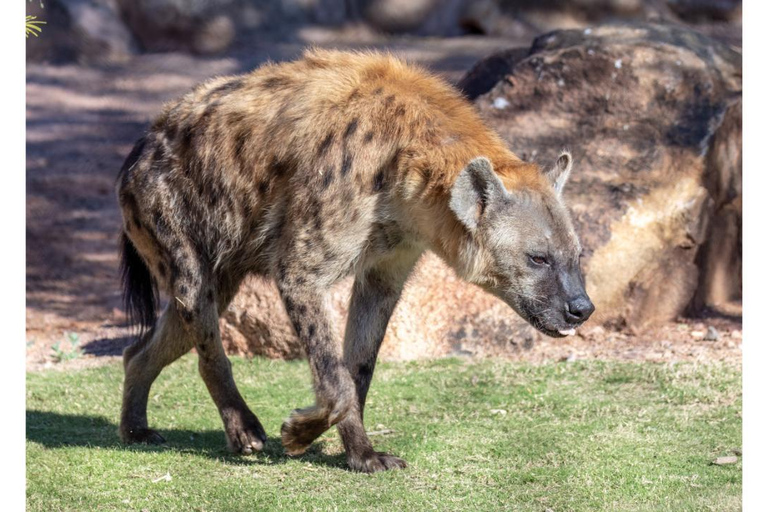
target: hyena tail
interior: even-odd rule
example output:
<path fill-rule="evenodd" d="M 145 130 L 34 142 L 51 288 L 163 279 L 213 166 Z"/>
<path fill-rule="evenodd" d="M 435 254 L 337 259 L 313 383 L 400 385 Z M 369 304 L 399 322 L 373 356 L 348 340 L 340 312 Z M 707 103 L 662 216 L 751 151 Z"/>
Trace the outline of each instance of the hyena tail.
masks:
<path fill-rule="evenodd" d="M 147 266 L 128 237 L 123 231 L 120 236 L 121 262 L 121 277 L 123 289 L 123 302 L 131 325 L 139 325 L 140 335 L 154 327 L 156 320 L 156 308 L 158 301 L 157 285 Z"/>

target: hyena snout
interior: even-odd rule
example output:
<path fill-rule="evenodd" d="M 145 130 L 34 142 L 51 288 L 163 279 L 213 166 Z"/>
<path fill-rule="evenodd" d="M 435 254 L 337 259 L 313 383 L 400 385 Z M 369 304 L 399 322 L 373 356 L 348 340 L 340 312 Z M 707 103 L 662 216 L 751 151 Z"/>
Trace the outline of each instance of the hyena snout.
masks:
<path fill-rule="evenodd" d="M 591 315 L 594 311 L 595 307 L 586 293 L 584 293 L 571 300 L 565 302 L 565 320 L 568 324 L 575 325 L 579 325 L 585 322 Z"/>
<path fill-rule="evenodd" d="M 560 311 L 562 311 L 562 320 L 568 328 L 573 327 L 577 327 L 582 324 L 591 316 L 595 309 L 595 307 L 587 293 L 584 284 L 584 279 L 582 274 L 580 268 L 576 267 L 568 270 L 560 271 L 558 281 L 560 290 L 559 294 L 562 298 L 562 305 Z"/>

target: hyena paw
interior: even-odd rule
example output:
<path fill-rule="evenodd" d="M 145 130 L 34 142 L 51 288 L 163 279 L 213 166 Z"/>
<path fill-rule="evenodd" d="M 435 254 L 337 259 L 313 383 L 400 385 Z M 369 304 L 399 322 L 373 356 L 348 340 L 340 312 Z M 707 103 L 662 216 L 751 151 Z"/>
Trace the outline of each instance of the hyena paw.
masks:
<path fill-rule="evenodd" d="M 122 441 L 127 444 L 161 444 L 167 441 L 155 430 L 144 427 L 138 427 L 136 428 L 120 428 L 120 436 Z"/>
<path fill-rule="evenodd" d="M 303 454 L 311 444 L 331 426 L 329 422 L 327 413 L 322 409 L 315 407 L 311 407 L 304 409 L 298 409 L 293 411 L 283 424 L 281 428 L 281 437 L 282 443 L 288 455 L 295 456 Z"/>
<path fill-rule="evenodd" d="M 348 455 L 347 461 L 350 468 L 356 471 L 367 473 L 371 473 L 388 470 L 399 469 L 403 469 L 407 467 L 407 463 L 402 459 L 386 453 L 371 450 L 360 454 L 354 454 Z"/>
<path fill-rule="evenodd" d="M 261 451 L 266 443 L 267 437 L 265 432 L 261 424 L 255 415 L 249 411 L 237 412 L 227 415 L 225 421 L 225 431 L 228 449 L 232 452 L 238 454 L 249 455 L 257 451 Z"/>

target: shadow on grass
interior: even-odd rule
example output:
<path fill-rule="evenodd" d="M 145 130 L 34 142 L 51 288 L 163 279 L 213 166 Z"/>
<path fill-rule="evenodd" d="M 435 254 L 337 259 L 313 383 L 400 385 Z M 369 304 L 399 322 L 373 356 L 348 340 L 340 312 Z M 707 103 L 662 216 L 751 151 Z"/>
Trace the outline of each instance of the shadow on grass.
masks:
<path fill-rule="evenodd" d="M 82 447 L 94 447 L 131 452 L 156 452 L 173 451 L 222 460 L 228 464 L 239 465 L 248 465 L 252 464 L 271 465 L 283 464 L 292 458 L 286 455 L 279 437 L 269 437 L 263 451 L 251 456 L 241 456 L 230 453 L 226 448 L 226 439 L 223 431 L 198 431 L 171 429 L 159 431 L 168 442 L 160 445 L 126 445 L 120 442 L 118 435 L 118 426 L 102 417 L 94 416 L 63 414 L 46 411 L 26 410 L 26 428 L 27 440 L 43 445 L 47 448 Z M 344 469 L 348 468 L 344 454 L 330 455 L 321 452 L 324 444 L 321 440 L 313 444 L 299 459 L 313 464 Z"/>

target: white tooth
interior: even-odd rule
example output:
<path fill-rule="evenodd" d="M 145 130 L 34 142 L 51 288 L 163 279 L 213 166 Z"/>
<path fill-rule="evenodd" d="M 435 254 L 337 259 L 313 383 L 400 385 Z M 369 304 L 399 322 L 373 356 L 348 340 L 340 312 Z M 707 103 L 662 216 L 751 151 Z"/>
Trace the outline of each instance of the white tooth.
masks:
<path fill-rule="evenodd" d="M 565 336 L 574 335 L 575 335 L 576 331 L 574 328 L 570 328 L 572 329 L 564 330 L 559 330 L 559 333 Z"/>

